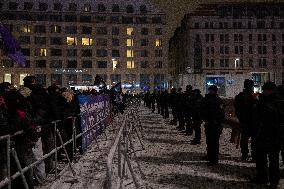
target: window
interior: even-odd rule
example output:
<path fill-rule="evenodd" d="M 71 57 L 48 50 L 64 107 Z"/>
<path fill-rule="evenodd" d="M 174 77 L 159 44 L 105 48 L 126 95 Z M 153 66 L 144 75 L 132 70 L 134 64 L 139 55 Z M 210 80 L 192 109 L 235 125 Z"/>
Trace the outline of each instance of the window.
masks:
<path fill-rule="evenodd" d="M 215 61 L 216 60 L 212 59 L 210 61 L 211 65 L 210 63 L 211 67 L 213 67 L 215 66 Z"/>
<path fill-rule="evenodd" d="M 25 33 L 30 33 L 31 31 L 31 26 L 29 25 L 22 25 L 20 28 L 20 32 Z"/>
<path fill-rule="evenodd" d="M 56 25 L 52 25 L 51 27 L 50 25 L 50 29 L 51 33 L 61 33 L 61 26 Z"/>
<path fill-rule="evenodd" d="M 161 39 L 156 39 L 155 42 L 155 46 L 157 47 L 161 47 L 162 46 L 162 42 Z"/>
<path fill-rule="evenodd" d="M 40 49 L 35 49 L 35 56 L 47 56 L 47 52 L 46 48 L 38 48 Z"/>
<path fill-rule="evenodd" d="M 50 49 L 50 56 L 62 56 L 62 49 Z"/>
<path fill-rule="evenodd" d="M 90 49 L 83 49 L 85 50 L 81 50 L 82 56 L 83 57 L 92 57 L 92 50 Z"/>
<path fill-rule="evenodd" d="M 51 60 L 50 63 L 50 68 L 62 68 L 62 60 Z"/>
<path fill-rule="evenodd" d="M 220 67 L 225 67 L 225 63 L 224 59 L 220 59 Z"/>
<path fill-rule="evenodd" d="M 141 39 L 140 42 L 141 46 L 148 46 L 148 39 Z"/>
<path fill-rule="evenodd" d="M 219 36 L 221 44 L 222 43 L 224 42 L 224 34 L 220 34 Z M 209 36 L 208 38 L 207 36 L 206 41 L 208 40 L 209 42 Z"/>
<path fill-rule="evenodd" d="M 66 74 L 67 82 L 70 86 L 71 85 L 74 84 L 72 85 L 77 84 L 77 75 L 73 74 L 68 74 L 67 76 Z"/>
<path fill-rule="evenodd" d="M 113 71 L 118 68 L 121 68 L 121 65 L 119 61 L 115 59 L 112 59 L 112 65 Z"/>
<path fill-rule="evenodd" d="M 87 85 L 92 83 L 92 75 L 88 74 L 82 74 L 82 82 L 83 84 L 87 84 Z"/>
<path fill-rule="evenodd" d="M 61 11 L 63 7 L 64 6 L 60 3 L 54 3 L 53 6 L 53 10 L 57 11 Z"/>
<path fill-rule="evenodd" d="M 248 63 L 249 61 L 249 67 L 253 68 L 254 67 L 253 60 L 251 59 L 249 59 Z"/>
<path fill-rule="evenodd" d="M 149 68 L 149 62 L 147 61 L 141 61 L 140 66 L 141 64 L 141 68 Z"/>
<path fill-rule="evenodd" d="M 259 66 L 260 68 L 264 68 L 267 67 L 267 60 L 265 58 L 261 58 L 260 60 L 259 58 Z"/>
<path fill-rule="evenodd" d="M 82 45 L 87 46 L 93 45 L 93 39 L 91 38 L 82 38 Z"/>
<path fill-rule="evenodd" d="M 127 39 L 126 43 L 127 41 L 127 45 L 128 47 L 133 46 L 133 39 Z"/>
<path fill-rule="evenodd" d="M 252 46 L 249 46 L 249 54 L 253 54 L 253 50 Z"/>
<path fill-rule="evenodd" d="M 24 2 L 24 10 L 31 10 L 33 7 L 33 3 L 31 2 Z"/>
<path fill-rule="evenodd" d="M 162 61 L 155 61 L 154 68 L 162 68 Z"/>
<path fill-rule="evenodd" d="M 142 28 L 141 30 L 141 34 L 144 35 L 148 35 L 149 31 L 148 28 Z"/>
<path fill-rule="evenodd" d="M 46 74 L 35 74 L 36 79 L 36 83 L 42 85 L 42 86 L 46 86 Z"/>
<path fill-rule="evenodd" d="M 108 55 L 107 50 L 103 49 L 97 49 L 96 52 L 96 56 L 99 57 L 107 57 Z"/>
<path fill-rule="evenodd" d="M 112 27 L 112 35 L 119 35 L 119 28 L 117 27 Z"/>
<path fill-rule="evenodd" d="M 152 23 L 155 24 L 161 24 L 162 22 L 162 21 L 161 17 L 152 17 Z"/>
<path fill-rule="evenodd" d="M 205 38 L 206 42 L 209 42 L 209 34 L 205 34 Z"/>
<path fill-rule="evenodd" d="M 258 46 L 258 54 L 267 54 L 267 47 L 265 46 Z"/>
<path fill-rule="evenodd" d="M 92 34 L 92 27 L 82 26 L 82 32 L 80 33 L 85 34 Z"/>
<path fill-rule="evenodd" d="M 162 57 L 163 53 L 162 55 L 162 50 L 155 50 L 155 57 Z"/>
<path fill-rule="evenodd" d="M 126 8 L 126 12 L 129 13 L 133 13 L 134 11 L 134 9 L 132 5 L 127 5 Z"/>
<path fill-rule="evenodd" d="M 276 66 L 277 64 L 277 60 L 275 59 L 273 59 L 273 66 Z"/>
<path fill-rule="evenodd" d="M 274 54 L 276 54 L 276 46 L 272 46 L 273 55 Z"/>
<path fill-rule="evenodd" d="M 68 22 L 77 22 L 77 16 L 75 15 L 65 15 L 65 21 Z"/>
<path fill-rule="evenodd" d="M 51 37 L 50 40 L 50 45 L 62 45 L 62 38 L 60 37 Z"/>
<path fill-rule="evenodd" d="M 48 4 L 46 3 L 39 3 L 39 10 L 42 11 L 46 11 L 48 8 Z"/>
<path fill-rule="evenodd" d="M 97 46 L 107 46 L 107 39 L 102 38 L 98 38 L 96 42 Z"/>
<path fill-rule="evenodd" d="M 35 25 L 34 30 L 35 33 L 46 33 L 46 27 L 43 25 Z"/>
<path fill-rule="evenodd" d="M 36 68 L 46 68 L 46 60 L 37 60 L 35 61 L 36 65 L 35 64 Z"/>
<path fill-rule="evenodd" d="M 113 38 L 112 41 L 112 45 L 115 46 L 120 46 L 120 44 L 119 39 L 115 38 Z"/>
<path fill-rule="evenodd" d="M 77 55 L 77 49 L 67 49 L 67 56 L 70 57 L 76 57 Z"/>
<path fill-rule="evenodd" d="M 110 23 L 120 23 L 120 17 L 118 16 L 111 16 L 110 19 Z"/>
<path fill-rule="evenodd" d="M 107 28 L 105 27 L 100 27 L 96 28 L 96 34 L 99 35 L 106 35 L 107 33 Z"/>
<path fill-rule="evenodd" d="M 135 68 L 135 64 L 133 60 L 129 60 L 128 62 L 127 60 L 127 67 L 128 69 L 132 69 Z"/>
<path fill-rule="evenodd" d="M 162 28 L 156 28 L 155 31 L 155 35 L 162 35 Z"/>
<path fill-rule="evenodd" d="M 122 16 L 122 23 L 125 24 L 133 24 L 133 17 L 129 17 L 128 15 L 128 17 L 124 16 Z"/>
<path fill-rule="evenodd" d="M 19 36 L 18 41 L 22 44 L 30 44 L 30 36 Z"/>
<path fill-rule="evenodd" d="M 24 56 L 30 56 L 30 49 L 29 48 L 25 49 L 27 48 L 22 48 L 21 51 L 22 52 Z"/>
<path fill-rule="evenodd" d="M 77 34 L 77 26 L 66 26 L 65 29 L 66 33 L 69 34 Z"/>
<path fill-rule="evenodd" d="M 118 4 L 113 4 L 112 7 L 112 12 L 120 12 L 120 9 Z"/>
<path fill-rule="evenodd" d="M 73 3 L 69 3 L 69 11 L 76 11 L 77 9 L 77 4 Z"/>
<path fill-rule="evenodd" d="M 67 68 L 77 68 L 77 61 L 75 60 L 68 60 L 67 63 Z"/>
<path fill-rule="evenodd" d="M 119 50 L 112 50 L 112 57 L 120 57 L 120 53 Z"/>
<path fill-rule="evenodd" d="M 133 58 L 134 56 L 134 51 L 132 50 L 127 50 L 127 57 L 129 58 Z"/>
<path fill-rule="evenodd" d="M 14 2 L 9 2 L 9 10 L 17 10 L 18 6 L 18 3 Z"/>
<path fill-rule="evenodd" d="M 91 5 L 89 4 L 85 4 L 83 9 L 85 13 L 86 12 L 90 12 L 91 10 Z"/>
<path fill-rule="evenodd" d="M 140 11 L 142 14 L 146 14 L 147 13 L 147 9 L 146 5 L 141 5 L 140 7 Z"/>
<path fill-rule="evenodd" d="M 92 68 L 92 61 L 90 60 L 83 60 L 82 63 L 82 68 Z"/>
<path fill-rule="evenodd" d="M 272 41 L 276 41 L 276 38 L 275 34 L 272 34 Z"/>
<path fill-rule="evenodd" d="M 51 84 L 60 85 L 62 85 L 62 75 L 60 74 L 51 74 Z"/>
<path fill-rule="evenodd" d="M 107 68 L 107 61 L 97 61 L 97 64 L 98 68 Z"/>
<path fill-rule="evenodd" d="M 4 59 L 2 62 L 2 68 L 4 66 L 6 68 L 10 68 L 14 66 L 14 62 L 10 59 Z"/>
<path fill-rule="evenodd" d="M 148 17 L 136 17 L 136 24 L 147 24 L 148 23 L 147 18 Z"/>
<path fill-rule="evenodd" d="M 12 83 L 12 77 L 10 73 L 5 73 L 4 76 L 4 82 L 7 82 Z"/>
<path fill-rule="evenodd" d="M 130 36 L 134 34 L 134 28 L 130 27 L 132 28 L 127 28 L 127 35 L 131 35 Z"/>
<path fill-rule="evenodd" d="M 49 19 L 51 20 L 49 21 L 60 22 L 62 21 L 62 16 L 60 15 L 50 15 Z M 42 16 L 41 14 L 40 16 Z"/>
<path fill-rule="evenodd" d="M 225 54 L 229 54 L 229 47 L 227 46 L 225 46 Z"/>
<path fill-rule="evenodd" d="M 95 21 L 94 19 L 95 23 L 104 23 L 106 20 L 106 16 L 95 16 Z"/>
<path fill-rule="evenodd" d="M 77 45 L 77 38 L 75 37 L 67 37 L 67 45 Z"/>
<path fill-rule="evenodd" d="M 253 36 L 251 35 L 253 34 L 249 34 L 249 41 L 252 41 Z"/>
<path fill-rule="evenodd" d="M 140 53 L 140 57 L 148 57 L 148 51 L 146 50 L 141 50 Z"/>
<path fill-rule="evenodd" d="M 265 27 L 265 21 L 257 21 L 257 28 L 260 29 L 264 29 Z"/>
<path fill-rule="evenodd" d="M 104 4 L 98 4 L 98 11 L 101 12 L 105 12 L 106 10 L 106 8 Z"/>

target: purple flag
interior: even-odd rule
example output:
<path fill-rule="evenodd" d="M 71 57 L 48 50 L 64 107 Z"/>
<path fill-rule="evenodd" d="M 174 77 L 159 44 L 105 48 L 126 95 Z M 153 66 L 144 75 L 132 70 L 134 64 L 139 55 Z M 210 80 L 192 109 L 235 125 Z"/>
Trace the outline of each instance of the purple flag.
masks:
<path fill-rule="evenodd" d="M 2 37 L 2 39 L 4 43 L 5 48 L 8 54 L 8 58 L 9 57 L 18 64 L 23 67 L 27 66 L 26 65 L 26 60 L 24 56 L 21 51 L 20 45 L 18 44 L 16 40 L 8 30 L 2 25 L 0 25 L 0 33 Z"/>

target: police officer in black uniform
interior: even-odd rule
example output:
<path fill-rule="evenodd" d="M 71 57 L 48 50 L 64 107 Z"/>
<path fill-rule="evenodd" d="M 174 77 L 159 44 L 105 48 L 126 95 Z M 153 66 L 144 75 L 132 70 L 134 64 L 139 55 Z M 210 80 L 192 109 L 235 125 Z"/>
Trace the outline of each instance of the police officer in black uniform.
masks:
<path fill-rule="evenodd" d="M 185 131 L 183 132 L 187 135 L 191 135 L 193 134 L 192 117 L 192 104 L 193 106 L 192 97 L 192 87 L 191 85 L 187 85 L 186 87 L 186 91 L 183 94 L 183 100 L 182 98 L 183 104 L 183 112 L 185 127 Z"/>
<path fill-rule="evenodd" d="M 171 90 L 169 103 L 170 107 L 172 110 L 173 120 L 170 121 L 170 124 L 173 125 L 177 125 L 177 95 L 176 88 L 172 88 Z"/>
<path fill-rule="evenodd" d="M 192 124 L 193 130 L 195 134 L 195 136 L 193 140 L 191 142 L 192 145 L 195 145 L 200 144 L 201 136 L 201 125 L 202 123 L 201 112 L 203 97 L 201 94 L 201 91 L 198 89 L 194 89 L 192 93 L 191 99 L 192 103 L 192 111 L 193 109 L 191 116 L 192 114 Z"/>
<path fill-rule="evenodd" d="M 218 89 L 217 86 L 213 85 L 208 88 L 209 93 L 205 95 L 205 97 L 202 104 L 202 116 L 205 123 L 205 130 L 207 149 L 207 158 L 209 162 L 208 163 L 209 166 L 216 165 L 218 164 L 219 146 L 219 142 L 220 136 L 222 132 L 223 126 L 222 128 L 222 123 L 224 120 L 225 115 L 224 112 L 224 104 L 223 100 L 219 97 L 217 93 Z"/>

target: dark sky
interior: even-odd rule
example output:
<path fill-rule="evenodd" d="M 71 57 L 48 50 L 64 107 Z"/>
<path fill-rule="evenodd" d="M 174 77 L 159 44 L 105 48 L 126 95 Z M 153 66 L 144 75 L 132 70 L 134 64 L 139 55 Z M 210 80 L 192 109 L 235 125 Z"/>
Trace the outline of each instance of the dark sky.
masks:
<path fill-rule="evenodd" d="M 164 11 L 167 15 L 168 27 L 168 33 L 170 38 L 172 36 L 175 29 L 177 27 L 180 25 L 180 22 L 184 15 L 185 14 L 193 10 L 201 3 L 225 2 L 263 2 L 274 1 L 272 0 L 149 0 L 151 1 L 160 9 Z"/>

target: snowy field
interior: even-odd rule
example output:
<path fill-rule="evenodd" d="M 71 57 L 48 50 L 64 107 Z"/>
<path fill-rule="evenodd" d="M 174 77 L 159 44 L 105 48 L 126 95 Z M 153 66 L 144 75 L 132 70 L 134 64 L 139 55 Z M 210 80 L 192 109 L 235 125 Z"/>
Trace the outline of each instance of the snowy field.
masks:
<path fill-rule="evenodd" d="M 220 165 L 209 167 L 202 158 L 206 153 L 206 147 L 203 127 L 202 130 L 202 141 L 200 145 L 191 145 L 190 141 L 194 136 L 186 136 L 175 129 L 176 126 L 168 124 L 169 120 L 164 120 L 160 115 L 151 113 L 149 110 L 141 106 L 140 117 L 143 127 L 144 140 L 145 150 L 137 153 L 137 160 L 140 164 L 145 177 L 143 180 L 136 166 L 135 170 L 136 174 L 140 181 L 141 187 L 147 189 L 260 189 L 265 187 L 249 183 L 249 178 L 255 177 L 255 168 L 253 163 L 245 163 L 240 161 L 240 149 L 236 149 L 236 145 L 229 142 L 231 133 L 231 128 L 224 128 L 220 141 Z M 71 173 L 67 167 L 61 174 L 60 178 L 56 181 L 49 181 L 42 189 L 52 188 L 53 189 L 102 188 L 106 172 L 106 157 L 114 138 L 115 134 L 107 130 L 108 136 L 107 140 L 102 136 L 100 140 L 100 151 L 95 144 L 87 154 L 81 157 L 78 162 L 73 165 L 76 173 L 76 179 L 72 178 Z M 134 187 L 133 183 L 122 187 L 129 189 Z M 284 184 L 278 187 L 284 189 Z M 127 182 L 131 182 L 131 177 Z"/>

